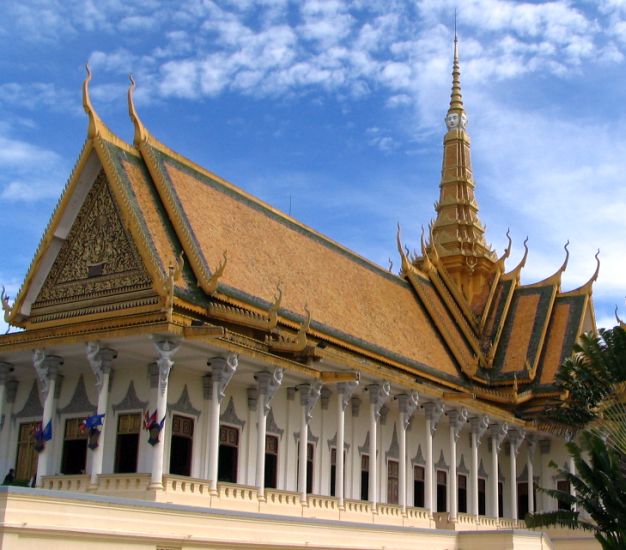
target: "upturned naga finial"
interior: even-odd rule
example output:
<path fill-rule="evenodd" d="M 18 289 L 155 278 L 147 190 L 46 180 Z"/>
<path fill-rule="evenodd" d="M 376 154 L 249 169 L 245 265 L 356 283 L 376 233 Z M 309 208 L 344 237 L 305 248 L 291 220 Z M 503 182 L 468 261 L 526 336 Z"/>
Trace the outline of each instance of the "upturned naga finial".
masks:
<path fill-rule="evenodd" d="M 168 321 L 171 322 L 173 314 L 175 284 L 181 279 L 184 266 L 184 251 L 181 251 L 177 257 L 175 262 L 170 263 L 167 279 L 165 285 L 166 292 L 165 305 L 165 310 L 167 314 Z"/>
<path fill-rule="evenodd" d="M 99 118 L 91 102 L 89 92 L 89 84 L 92 78 L 92 74 L 88 62 L 85 67 L 87 73 L 83 84 L 83 107 L 88 116 L 89 121 L 88 130 L 88 137 L 91 138 L 95 137 L 100 132 L 100 127 Z"/>
<path fill-rule="evenodd" d="M 134 93 L 136 85 L 133 75 L 129 74 L 130 85 L 128 91 L 128 101 L 129 115 L 134 126 L 134 143 L 137 147 L 148 139 L 148 133 L 140 119 L 136 111 L 134 103 Z"/>
<path fill-rule="evenodd" d="M 401 257 L 401 268 L 403 273 L 408 273 L 410 269 L 410 264 L 408 259 L 408 255 L 405 251 L 402 244 L 401 239 L 401 229 L 399 221 L 397 224 L 397 234 L 396 238 L 398 251 Z"/>
<path fill-rule="evenodd" d="M 509 258 L 511 252 L 512 246 L 512 240 L 510 236 L 510 228 L 507 228 L 506 236 L 508 241 L 508 244 L 503 254 L 499 259 L 498 262 L 502 265 L 504 265 L 505 260 Z"/>
<path fill-rule="evenodd" d="M 622 328 L 626 329 L 626 324 L 618 315 L 618 307 L 616 304 L 615 311 L 615 317 L 617 321 L 617 322 Z"/>
<path fill-rule="evenodd" d="M 10 297 L 7 294 L 4 286 L 2 286 L 2 290 L 0 296 L 2 303 L 2 308 L 4 312 L 4 321 L 9 325 L 7 329 L 7 334 L 10 329 L 10 321 L 12 314 L 13 309 L 9 304 Z"/>
<path fill-rule="evenodd" d="M 276 287 L 276 294 L 273 302 L 269 310 L 269 318 L 268 329 L 273 330 L 277 326 L 278 320 L 278 312 L 280 308 L 283 294 L 281 283 L 279 280 Z"/>
<path fill-rule="evenodd" d="M 227 263 L 228 259 L 227 254 L 227 250 L 224 250 L 223 255 L 223 259 L 214 272 L 211 276 L 206 286 L 205 292 L 211 296 L 217 289 L 219 280 L 222 276 L 225 270 Z"/>

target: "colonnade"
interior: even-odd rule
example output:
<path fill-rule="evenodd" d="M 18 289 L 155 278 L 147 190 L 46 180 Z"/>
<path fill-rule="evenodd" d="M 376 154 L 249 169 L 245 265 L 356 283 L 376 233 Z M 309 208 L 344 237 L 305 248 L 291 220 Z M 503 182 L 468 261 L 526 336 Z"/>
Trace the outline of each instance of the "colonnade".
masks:
<path fill-rule="evenodd" d="M 449 432 L 449 518 L 453 521 L 458 518 L 457 481 L 457 444 L 466 425 L 470 432 L 471 462 L 469 476 L 468 514 L 479 516 L 479 448 L 485 433 L 490 437 L 491 462 L 487 516 L 498 517 L 499 487 L 498 478 L 501 444 L 507 439 L 510 457 L 509 486 L 510 516 L 517 520 L 517 455 L 526 435 L 520 428 L 510 429 L 506 423 L 493 421 L 486 415 L 471 415 L 466 407 L 448 406 L 438 399 L 421 402 L 425 421 L 425 439 L 424 506 L 432 514 L 436 512 L 433 449 L 434 436 L 443 418 L 447 417 Z M 369 501 L 374 508 L 381 500 L 377 490 L 381 468 L 377 457 L 380 451 L 377 433 L 383 407 L 391 398 L 398 402 L 399 481 L 398 503 L 404 511 L 409 505 L 407 498 L 408 463 L 407 456 L 407 429 L 420 404 L 417 392 L 403 393 L 392 396 L 390 382 L 383 381 L 365 386 L 369 402 Z M 238 367 L 238 356 L 231 353 L 224 357 L 208 359 L 210 374 L 204 377 L 209 386 L 210 410 L 207 432 L 208 480 L 213 491 L 217 490 L 221 406 L 226 390 Z M 265 484 L 265 448 L 267 416 L 273 399 L 283 382 L 283 369 L 276 368 L 272 370 L 260 370 L 254 376 L 256 383 L 256 414 L 257 436 L 254 484 L 260 498 L 264 498 Z M 345 499 L 345 467 L 342 451 L 345 447 L 345 412 L 348 404 L 359 398 L 353 395 L 359 384 L 357 380 L 336 382 L 337 407 L 335 479 L 335 496 L 342 507 Z M 33 355 L 33 364 L 37 377 L 43 405 L 42 429 L 53 420 L 55 412 L 55 389 L 63 362 L 62 358 L 37 349 Z M 159 423 L 166 415 L 169 377 L 180 342 L 154 337 L 153 342 L 156 356 L 153 371 L 158 380 L 156 387 L 156 416 Z M 117 351 L 92 342 L 87 344 L 87 359 L 95 378 L 98 416 L 106 413 L 111 370 Z M 300 398 L 300 441 L 308 442 L 309 425 L 323 385 L 317 381 L 296 385 Z M 162 488 L 164 452 L 165 442 L 159 441 L 153 446 L 151 468 L 151 488 Z M 534 458 L 538 439 L 527 436 L 528 510 L 534 512 Z M 302 501 L 307 500 L 307 444 L 299 445 L 298 458 L 297 489 Z M 90 483 L 95 486 L 102 471 L 104 445 L 95 447 L 90 464 Z M 11 367 L 9 363 L 0 363 L 0 411 L 4 410 L 8 377 Z M 50 450 L 45 446 L 38 456 L 38 481 L 50 473 Z M 101 427 L 101 438 L 106 427 L 106 420 Z"/>

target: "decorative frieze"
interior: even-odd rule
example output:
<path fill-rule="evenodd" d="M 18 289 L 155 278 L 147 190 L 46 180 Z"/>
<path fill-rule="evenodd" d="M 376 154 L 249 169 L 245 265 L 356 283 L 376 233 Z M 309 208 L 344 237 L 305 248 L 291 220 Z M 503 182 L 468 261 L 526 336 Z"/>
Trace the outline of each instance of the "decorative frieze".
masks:
<path fill-rule="evenodd" d="M 201 414 L 201 410 L 194 408 L 189 395 L 187 384 L 185 384 L 179 398 L 176 402 L 169 404 L 168 407 L 170 410 L 175 411 L 192 416 L 199 417 Z"/>
<path fill-rule="evenodd" d="M 96 409 L 96 405 L 91 402 L 88 397 L 84 380 L 84 376 L 81 374 L 76 385 L 74 393 L 69 402 L 66 406 L 58 410 L 58 414 L 69 414 L 90 413 Z"/>
<path fill-rule="evenodd" d="M 146 409 L 148 405 L 148 401 L 141 401 L 137 395 L 132 379 L 129 383 L 126 394 L 120 402 L 111 406 L 114 413 L 121 411 L 129 411 L 140 410 L 142 411 Z"/>

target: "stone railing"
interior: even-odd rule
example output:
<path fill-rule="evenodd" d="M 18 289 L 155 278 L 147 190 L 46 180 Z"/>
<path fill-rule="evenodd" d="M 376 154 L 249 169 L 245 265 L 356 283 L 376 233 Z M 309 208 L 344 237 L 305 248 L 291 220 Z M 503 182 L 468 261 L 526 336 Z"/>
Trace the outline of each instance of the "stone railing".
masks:
<path fill-rule="evenodd" d="M 100 474 L 98 477 L 98 485 L 95 489 L 96 493 L 105 495 L 146 500 L 154 500 L 154 496 L 149 491 L 151 478 L 150 474 L 144 473 L 132 473 L 128 474 Z"/>
<path fill-rule="evenodd" d="M 404 511 L 400 505 L 380 503 L 375 506 L 366 501 L 346 500 L 341 508 L 336 497 L 309 494 L 303 503 L 299 493 L 274 489 L 266 489 L 261 497 L 255 487 L 229 483 L 218 483 L 216 492 L 211 490 L 211 483 L 206 480 L 174 475 L 163 475 L 163 489 L 151 488 L 151 476 L 147 473 L 131 474 L 100 474 L 97 487 L 91 487 L 89 475 L 67 475 L 45 476 L 42 481 L 44 489 L 74 492 L 94 492 L 98 494 L 195 506 L 297 517 L 316 518 L 359 523 L 425 528 L 433 528 L 468 531 L 517 529 L 526 527 L 523 521 L 506 518 L 496 518 L 460 513 L 455 521 L 450 521 L 448 512 L 431 514 L 424 508 L 407 507 Z"/>
<path fill-rule="evenodd" d="M 44 476 L 42 479 L 42 487 L 46 489 L 63 491 L 80 492 L 85 492 L 89 489 L 90 479 L 88 475 L 84 474 L 78 474 L 76 475 L 58 475 Z"/>

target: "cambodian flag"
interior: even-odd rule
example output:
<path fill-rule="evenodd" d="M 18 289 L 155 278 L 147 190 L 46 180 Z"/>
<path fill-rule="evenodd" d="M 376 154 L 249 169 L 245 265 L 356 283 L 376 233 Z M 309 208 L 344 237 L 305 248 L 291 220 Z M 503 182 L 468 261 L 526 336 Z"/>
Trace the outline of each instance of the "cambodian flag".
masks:
<path fill-rule="evenodd" d="M 97 414 L 92 415 L 84 419 L 80 428 L 90 430 L 102 426 L 105 415 L 104 413 L 99 415 Z"/>
<path fill-rule="evenodd" d="M 45 441 L 50 441 L 52 438 L 52 425 L 51 420 L 50 420 L 42 431 L 41 438 Z"/>

